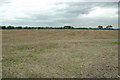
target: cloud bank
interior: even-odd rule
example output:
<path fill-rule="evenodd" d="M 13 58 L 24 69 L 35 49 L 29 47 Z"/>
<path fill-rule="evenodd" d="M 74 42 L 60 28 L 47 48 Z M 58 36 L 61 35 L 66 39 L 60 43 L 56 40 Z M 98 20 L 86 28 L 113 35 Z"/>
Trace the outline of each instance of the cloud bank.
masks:
<path fill-rule="evenodd" d="M 1 21 L 0 19 L 0 24 L 3 25 L 26 26 L 58 26 L 71 25 L 75 27 L 96 27 L 99 25 L 107 26 L 108 25 L 113 25 L 116 29 L 118 25 L 118 2 L 80 2 L 79 0 L 75 1 L 69 0 L 43 0 L 45 1 L 39 0 L 0 0 L 0 15 Z"/>

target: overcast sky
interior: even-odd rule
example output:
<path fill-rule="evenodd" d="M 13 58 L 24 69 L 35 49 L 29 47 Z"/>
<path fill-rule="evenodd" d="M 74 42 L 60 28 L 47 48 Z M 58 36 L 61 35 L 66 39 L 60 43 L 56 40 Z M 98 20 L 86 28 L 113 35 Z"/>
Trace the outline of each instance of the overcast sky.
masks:
<path fill-rule="evenodd" d="M 89 1 L 91 0 L 86 0 L 86 2 L 82 2 L 85 0 L 0 0 L 0 25 L 6 25 L 23 26 L 61 26 L 70 25 L 76 27 L 96 27 L 99 25 L 105 26 L 110 25 L 117 27 L 118 25 L 118 0 L 107 0 L 103 2 L 99 2 L 95 0 L 92 2 Z M 107 2 L 107 1 L 111 1 L 112 2 Z M 104 0 L 100 0 L 102 1 Z M 87 2 L 88 1 L 90 2 Z"/>

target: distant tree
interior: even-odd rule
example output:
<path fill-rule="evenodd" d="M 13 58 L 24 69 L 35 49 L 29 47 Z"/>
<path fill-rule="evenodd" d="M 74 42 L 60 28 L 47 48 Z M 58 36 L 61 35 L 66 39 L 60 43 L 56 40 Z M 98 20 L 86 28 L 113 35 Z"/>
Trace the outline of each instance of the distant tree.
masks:
<path fill-rule="evenodd" d="M 73 29 L 75 27 L 71 26 L 64 26 L 65 29 Z"/>
<path fill-rule="evenodd" d="M 22 29 L 22 26 L 18 26 L 18 27 L 15 28 L 17 29 Z"/>
<path fill-rule="evenodd" d="M 100 26 L 99 24 L 98 29 L 103 29 L 103 26 Z"/>
<path fill-rule="evenodd" d="M 44 29 L 44 27 L 41 27 L 41 29 Z"/>
<path fill-rule="evenodd" d="M 6 26 L 1 26 L 2 29 L 6 29 Z"/>
<path fill-rule="evenodd" d="M 92 29 L 90 26 L 89 29 Z"/>
<path fill-rule="evenodd" d="M 36 27 L 29 27 L 29 29 L 39 29 Z"/>
<path fill-rule="evenodd" d="M 24 29 L 28 29 L 27 25 L 26 27 L 25 25 Z"/>
<path fill-rule="evenodd" d="M 11 25 L 7 26 L 7 29 L 14 29 L 14 26 L 9 26 Z"/>
<path fill-rule="evenodd" d="M 41 27 L 36 28 L 39 29 L 41 29 Z"/>
<path fill-rule="evenodd" d="M 80 28 L 74 28 L 77 29 L 90 29 L 88 28 L 82 27 Z"/>
<path fill-rule="evenodd" d="M 106 26 L 106 29 L 112 29 L 112 27 L 113 26 L 110 25 Z"/>
<path fill-rule="evenodd" d="M 28 27 L 28 29 L 31 29 L 31 27 Z"/>

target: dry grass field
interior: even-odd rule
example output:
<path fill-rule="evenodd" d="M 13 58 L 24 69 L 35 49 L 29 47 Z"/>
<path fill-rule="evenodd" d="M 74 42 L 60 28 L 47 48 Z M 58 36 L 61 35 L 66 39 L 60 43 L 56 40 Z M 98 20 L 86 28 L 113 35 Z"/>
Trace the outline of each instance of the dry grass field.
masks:
<path fill-rule="evenodd" d="M 75 29 L 70 30 L 50 29 L 37 30 L 31 29 L 33 30 L 3 30 L 2 33 L 2 58 L 3 56 L 2 63 L 2 77 L 5 78 L 116 78 L 118 73 L 118 30 L 79 30 Z"/>

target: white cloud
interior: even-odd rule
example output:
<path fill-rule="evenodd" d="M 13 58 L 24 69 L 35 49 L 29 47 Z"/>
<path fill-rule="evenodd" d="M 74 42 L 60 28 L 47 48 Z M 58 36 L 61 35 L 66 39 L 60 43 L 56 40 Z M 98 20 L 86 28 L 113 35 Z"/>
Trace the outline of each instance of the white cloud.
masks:
<path fill-rule="evenodd" d="M 94 7 L 94 9 L 90 12 L 87 14 L 82 15 L 82 17 L 87 18 L 115 18 L 113 17 L 117 18 L 119 16 L 115 13 L 118 13 L 118 9 L 116 8 L 108 8 L 98 7 Z M 81 16 L 80 15 L 80 17 L 81 17 Z"/>
<path fill-rule="evenodd" d="M 88 4 L 86 5 L 81 5 L 82 3 L 81 3 L 78 1 L 84 2 L 84 0 L 0 0 L 1 1 L 0 10 L 0 18 L 2 19 L 0 24 L 5 25 L 10 25 L 8 24 L 14 25 L 18 25 L 22 23 L 24 25 L 28 25 L 32 24 L 33 26 L 36 25 L 45 25 L 56 26 L 56 25 L 60 26 L 65 24 L 69 24 L 75 26 L 83 24 L 87 25 L 91 25 L 89 24 L 93 19 L 96 24 L 95 25 L 99 24 L 99 22 L 97 22 L 97 19 L 101 19 L 101 17 L 103 21 L 109 18 L 109 22 L 106 22 L 107 25 L 110 22 L 115 22 L 112 24 L 116 25 L 115 21 L 117 20 L 117 8 L 115 6 L 107 7 L 102 7 L 97 5 L 93 6 L 90 6 L 95 4 L 85 3 L 83 4 Z M 68 5 L 71 4 L 67 2 L 71 2 L 76 5 Z M 90 19 L 92 20 L 87 22 L 89 23 L 85 24 L 86 20 L 90 20 Z M 79 12 L 81 14 L 78 16 Z M 103 5 L 106 6 L 107 6 L 107 4 Z M 80 5 L 78 4 L 80 3 Z M 101 4 L 100 2 L 99 4 Z"/>

